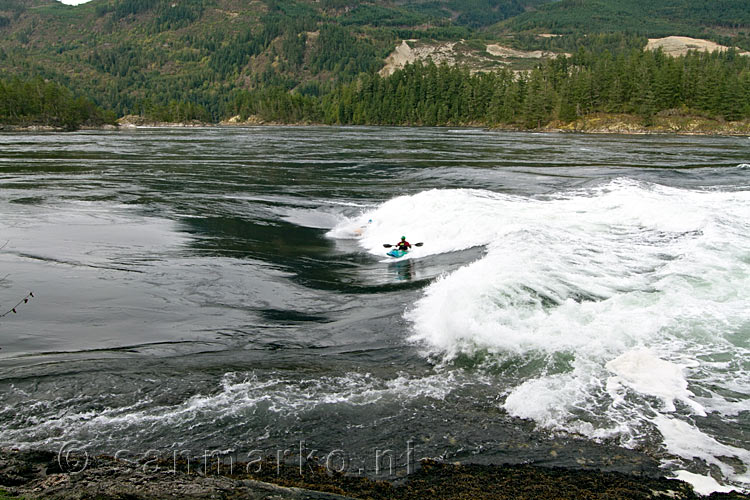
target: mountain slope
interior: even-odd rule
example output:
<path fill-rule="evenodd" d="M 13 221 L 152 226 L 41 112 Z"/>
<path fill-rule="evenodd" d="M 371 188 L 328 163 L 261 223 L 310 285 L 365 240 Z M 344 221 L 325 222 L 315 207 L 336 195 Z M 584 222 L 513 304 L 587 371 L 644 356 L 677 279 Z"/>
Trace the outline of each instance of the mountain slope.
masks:
<path fill-rule="evenodd" d="M 359 73 L 380 70 L 387 55 L 405 38 L 469 39 L 476 28 L 523 11 L 527 5 L 537 5 L 543 0 L 433 0 L 429 1 L 281 0 L 96 0 L 73 8 L 51 0 L 7 0 L 0 12 L 3 21 L 0 27 L 0 71 L 6 75 L 40 76 L 63 83 L 77 92 L 92 96 L 97 102 L 122 114 L 142 112 L 146 108 L 166 106 L 175 101 L 187 101 L 203 107 L 214 117 L 222 115 L 222 102 L 232 90 L 240 88 L 281 87 L 315 95 L 329 89 L 332 82 L 353 80 Z"/>
<path fill-rule="evenodd" d="M 698 35 L 713 31 L 726 34 L 738 34 L 750 28 L 750 2 L 742 0 L 562 0 L 558 2 L 546 4 L 533 11 L 524 13 L 500 24 L 499 29 L 512 32 L 535 30 L 558 33 L 585 32 L 620 32 L 624 31 L 651 36 L 689 35 Z"/>
<path fill-rule="evenodd" d="M 498 65 L 530 71 L 539 61 L 515 57 L 501 58 L 486 48 L 495 44 L 573 53 L 583 46 L 595 50 L 627 51 L 645 46 L 645 37 L 593 34 L 601 32 L 630 32 L 651 35 L 711 33 L 717 41 L 729 46 L 748 41 L 744 26 L 750 26 L 750 3 L 745 0 L 630 0 L 625 4 L 620 0 L 566 0 L 550 3 L 545 0 L 96 0 L 74 7 L 51 0 L 3 0 L 0 4 L 0 77 L 41 77 L 61 84 L 120 115 L 135 113 L 174 119 L 216 120 L 228 117 L 242 91 L 253 90 L 293 91 L 303 98 L 327 95 L 343 83 L 356 81 L 362 74 L 373 74 L 384 67 L 385 58 L 408 39 L 419 39 L 419 46 L 442 43 L 461 47 L 453 61 L 467 66 L 478 60 Z M 541 37 L 536 34 L 553 31 L 570 35 L 559 37 Z M 713 8 L 718 1 L 725 10 Z"/>

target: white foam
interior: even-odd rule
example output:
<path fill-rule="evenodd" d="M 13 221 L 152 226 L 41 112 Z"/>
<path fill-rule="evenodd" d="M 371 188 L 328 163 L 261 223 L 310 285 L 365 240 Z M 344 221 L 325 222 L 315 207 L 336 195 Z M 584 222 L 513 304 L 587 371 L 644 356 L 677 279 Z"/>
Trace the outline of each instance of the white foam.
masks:
<path fill-rule="evenodd" d="M 361 234 L 360 245 L 372 254 L 381 256 L 384 243 L 395 243 L 404 234 L 411 243 L 424 242 L 426 246 L 412 249 L 412 254 L 424 256 L 450 252 L 487 244 L 495 239 L 498 232 L 508 231 L 507 222 L 497 217 L 491 208 L 498 203 L 502 204 L 511 197 L 478 190 L 460 190 L 430 190 L 415 195 L 395 198 L 353 219 L 345 219 L 327 234 L 334 238 L 344 238 L 357 236 L 357 229 L 366 228 Z M 482 229 L 473 231 L 472 226 Z"/>
<path fill-rule="evenodd" d="M 738 490 L 737 489 L 722 485 L 716 481 L 713 477 L 696 474 L 683 470 L 675 471 L 675 478 L 681 480 L 690 484 L 695 492 L 696 493 L 703 496 L 707 496 L 715 492 L 726 493 Z"/>
<path fill-rule="evenodd" d="M 669 453 L 687 459 L 700 459 L 720 469 L 724 477 L 742 484 L 750 484 L 750 471 L 746 470 L 738 471 L 720 459 L 720 457 L 732 457 L 746 465 L 750 463 L 750 451 L 721 443 L 714 438 L 706 434 L 695 426 L 685 421 L 659 414 L 651 420 L 657 427 L 663 438 L 664 445 Z"/>
<path fill-rule="evenodd" d="M 509 413 L 519 418 L 532 420 L 546 429 L 581 435 L 596 439 L 604 439 L 630 432 L 627 422 L 620 422 L 613 419 L 606 425 L 598 425 L 576 417 L 576 408 L 570 406 L 570 401 L 585 400 L 591 388 L 580 381 L 584 379 L 594 380 L 592 367 L 577 366 L 572 373 L 543 376 L 527 380 L 512 391 L 505 400 L 503 407 Z"/>
<path fill-rule="evenodd" d="M 268 412 L 279 415 L 297 415 L 325 405 L 365 406 L 391 401 L 412 400 L 416 398 L 442 399 L 462 384 L 453 373 L 436 374 L 420 378 L 404 375 L 389 379 L 380 379 L 368 373 L 351 373 L 341 376 L 298 380 L 281 378 L 261 380 L 252 373 L 231 373 L 224 375 L 220 389 L 210 394 L 198 394 L 172 405 L 155 406 L 148 400 L 142 400 L 130 406 L 93 411 L 54 413 L 43 412 L 39 417 L 31 416 L 21 429 L 0 429 L 0 444 L 22 447 L 52 447 L 73 439 L 80 439 L 84 436 L 97 435 L 102 439 L 106 436 L 125 436 L 133 432 L 138 432 L 145 441 L 161 427 L 189 428 L 235 415 Z"/>
<path fill-rule="evenodd" d="M 606 365 L 607 369 L 618 375 L 609 379 L 607 385 L 608 391 L 614 400 L 624 399 L 624 391 L 627 387 L 641 394 L 651 395 L 662 399 L 664 412 L 675 412 L 674 400 L 678 400 L 683 402 L 701 417 L 706 415 L 704 408 L 698 403 L 692 399 L 695 395 L 688 390 L 688 383 L 682 372 L 686 367 L 660 359 L 647 349 L 636 349 L 627 352 L 610 361 Z M 695 362 L 690 365 L 695 366 Z"/>
<path fill-rule="evenodd" d="M 428 356 L 446 364 L 460 354 L 490 353 L 500 361 L 533 358 L 541 360 L 539 369 L 502 389 L 508 395 L 502 405 L 512 415 L 533 420 L 545 428 L 573 432 L 596 438 L 619 437 L 622 444 L 638 447 L 648 429 L 668 421 L 688 424 L 693 416 L 733 414 L 748 410 L 750 378 L 745 362 L 750 352 L 745 342 L 750 316 L 746 296 L 750 286 L 750 191 L 686 190 L 619 179 L 593 188 L 558 194 L 544 199 L 523 198 L 475 190 L 434 190 L 397 198 L 362 214 L 359 220 L 343 222 L 329 234 L 373 218 L 359 242 L 368 253 L 381 254 L 383 244 L 404 234 L 412 241 L 425 241 L 416 258 L 481 246 L 487 249 L 482 258 L 434 281 L 405 313 L 414 326 L 410 338 L 423 346 Z M 710 446 L 702 459 L 717 462 L 717 453 L 726 453 L 713 436 L 693 432 L 685 437 Z M 679 457 L 699 456 L 681 452 L 696 447 L 678 448 L 670 441 L 670 452 Z M 746 450 L 737 447 L 731 454 L 750 466 Z M 556 364 L 560 356 L 572 359 L 568 366 Z M 723 466 L 733 481 L 746 481 Z"/>

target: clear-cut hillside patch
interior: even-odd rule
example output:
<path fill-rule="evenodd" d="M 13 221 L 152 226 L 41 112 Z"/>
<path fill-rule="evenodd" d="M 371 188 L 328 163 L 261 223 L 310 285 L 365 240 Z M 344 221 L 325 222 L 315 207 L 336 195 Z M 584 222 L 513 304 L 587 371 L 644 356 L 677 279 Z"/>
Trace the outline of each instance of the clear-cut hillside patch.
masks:
<path fill-rule="evenodd" d="M 730 49 L 730 47 L 723 46 L 712 41 L 682 36 L 671 36 L 662 38 L 650 38 L 646 48 L 648 50 L 656 50 L 660 49 L 666 54 L 672 56 L 678 56 L 685 55 L 688 51 L 692 50 L 712 52 L 717 51 L 723 52 Z M 740 52 L 741 55 L 750 55 L 750 52 Z"/>

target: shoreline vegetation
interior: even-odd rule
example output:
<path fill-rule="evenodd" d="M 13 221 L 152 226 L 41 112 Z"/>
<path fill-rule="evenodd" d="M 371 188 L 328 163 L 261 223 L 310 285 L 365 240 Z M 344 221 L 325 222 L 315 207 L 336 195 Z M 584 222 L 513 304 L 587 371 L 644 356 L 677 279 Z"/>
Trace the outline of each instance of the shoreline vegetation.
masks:
<path fill-rule="evenodd" d="M 106 111 L 87 98 L 75 95 L 69 89 L 54 82 L 46 81 L 40 77 L 24 80 L 16 78 L 6 81 L 0 80 L 0 130 L 26 129 L 33 130 L 71 131 L 86 127 L 116 126 L 116 114 L 111 111 Z"/>
<path fill-rule="evenodd" d="M 184 459 L 173 461 L 150 460 L 143 463 L 104 456 L 95 457 L 29 450 L 24 451 L 0 449 L 0 499 L 35 498 L 77 499 L 81 498 L 144 499 L 167 498 L 195 499 L 199 498 L 256 499 L 260 498 L 338 500 L 355 498 L 378 500 L 455 499 L 522 500 L 538 498 L 608 500 L 648 498 L 748 500 L 750 496 L 738 492 L 720 493 L 699 497 L 687 482 L 641 473 L 634 474 L 530 465 L 501 465 L 455 464 L 424 460 L 409 474 L 394 480 L 377 480 L 333 471 L 318 463 L 278 463 L 274 457 L 261 462 L 234 463 L 232 469 L 213 460 L 203 469 L 194 465 L 205 463 L 202 457 L 195 458 L 192 470 Z"/>
<path fill-rule="evenodd" d="M 602 53 L 581 48 L 578 53 L 539 62 L 532 70 L 518 72 L 507 68 L 486 72 L 474 72 L 467 68 L 418 62 L 409 64 L 386 77 L 374 72 L 362 73 L 353 81 L 332 85 L 328 90 L 308 91 L 274 86 L 226 90 L 220 109 L 210 104 L 174 100 L 158 105 L 150 101 L 134 107 L 138 110 L 118 119 L 114 111 L 101 108 L 92 98 L 77 96 L 68 88 L 41 78 L 0 80 L 0 125 L 1 129 L 62 130 L 105 127 L 217 125 L 355 125 L 476 127 L 505 130 L 632 134 L 660 133 L 722 135 L 750 135 L 750 57 L 731 51 L 707 53 L 692 51 L 674 58 L 659 51 L 636 50 Z"/>

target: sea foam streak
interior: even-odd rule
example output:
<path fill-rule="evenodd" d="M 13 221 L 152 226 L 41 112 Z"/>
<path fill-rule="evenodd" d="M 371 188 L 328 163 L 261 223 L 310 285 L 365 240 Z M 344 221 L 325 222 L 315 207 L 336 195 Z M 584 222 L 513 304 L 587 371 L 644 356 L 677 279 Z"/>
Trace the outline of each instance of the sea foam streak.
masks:
<path fill-rule="evenodd" d="M 388 404 L 399 406 L 403 402 L 423 398 L 429 400 L 442 400 L 449 392 L 465 383 L 455 378 L 452 372 L 416 377 L 401 373 L 390 379 L 382 379 L 368 373 L 350 373 L 339 376 L 304 379 L 278 378 L 262 380 L 252 372 L 230 373 L 224 376 L 219 387 L 170 404 L 155 404 L 151 399 L 143 399 L 131 405 L 103 409 L 74 411 L 76 401 L 62 399 L 39 402 L 20 424 L 11 428 L 0 429 L 0 445 L 10 447 L 58 449 L 67 442 L 88 443 L 92 435 L 97 436 L 96 442 L 88 446 L 124 446 L 123 437 L 136 436 L 138 440 L 171 449 L 177 446 L 189 447 L 196 445 L 197 436 L 219 432 L 228 433 L 230 428 L 249 429 L 241 432 L 258 431 L 249 422 L 264 421 L 275 422 L 282 417 L 296 419 L 302 414 L 310 414 L 323 407 L 339 407 L 344 410 L 348 407 Z M 192 430 L 179 443 L 159 441 L 170 438 L 165 428 L 188 428 Z M 19 412 L 19 406 L 0 407 L 0 415 Z"/>
<path fill-rule="evenodd" d="M 721 444 L 721 435 L 712 435 L 710 418 L 730 420 L 750 411 L 749 333 L 750 315 L 746 297 L 750 282 L 750 192 L 685 190 L 619 179 L 596 188 L 560 194 L 551 199 L 529 199 L 476 190 L 434 190 L 394 199 L 332 230 L 333 237 L 362 224 L 361 245 L 372 254 L 382 253 L 382 245 L 401 234 L 426 243 L 413 256 L 421 257 L 479 246 L 487 247 L 485 257 L 435 281 L 405 315 L 413 324 L 412 340 L 425 346 L 428 355 L 447 366 L 459 355 L 489 354 L 499 364 L 527 359 L 538 360 L 535 368 L 503 378 L 506 410 L 513 415 L 534 420 L 543 427 L 598 438 L 617 438 L 624 446 L 646 446 L 649 434 L 662 433 L 660 447 L 685 464 L 696 458 L 717 466 L 726 480 L 749 487 L 747 472 L 718 460 L 725 455 L 750 466 L 747 449 Z M 674 442 L 678 435 L 694 444 Z"/>

